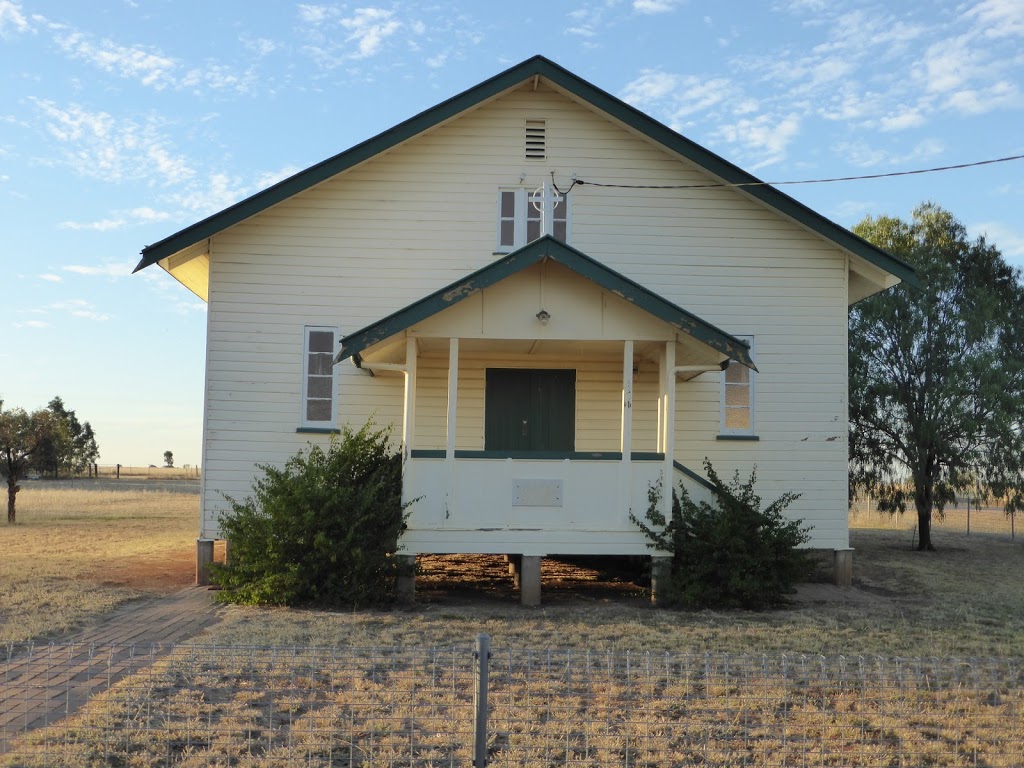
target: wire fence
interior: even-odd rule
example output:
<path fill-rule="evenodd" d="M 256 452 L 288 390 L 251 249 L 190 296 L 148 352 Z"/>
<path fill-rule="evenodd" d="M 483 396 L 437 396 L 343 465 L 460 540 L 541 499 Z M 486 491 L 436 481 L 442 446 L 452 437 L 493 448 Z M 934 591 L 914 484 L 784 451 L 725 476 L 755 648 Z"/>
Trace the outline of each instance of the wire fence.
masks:
<path fill-rule="evenodd" d="M 979 503 L 973 500 L 960 499 L 957 504 L 947 506 L 941 514 L 933 510 L 932 527 L 933 531 L 967 534 L 985 534 L 1002 536 L 1015 541 L 1019 533 L 1016 514 L 1007 514 L 1001 506 L 991 503 Z M 850 506 L 849 523 L 852 528 L 877 528 L 908 531 L 908 539 L 916 534 L 918 519 L 913 507 L 903 514 L 893 514 L 878 511 L 876 503 L 872 499 L 859 498 Z"/>
<path fill-rule="evenodd" d="M 0 766 L 700 766 L 1021 766 L 1024 762 L 1024 665 L 1013 659 L 917 659 L 606 652 L 500 649 L 476 654 L 471 646 L 439 649 L 66 646 L 21 648 L 7 647 L 3 676 Z"/>

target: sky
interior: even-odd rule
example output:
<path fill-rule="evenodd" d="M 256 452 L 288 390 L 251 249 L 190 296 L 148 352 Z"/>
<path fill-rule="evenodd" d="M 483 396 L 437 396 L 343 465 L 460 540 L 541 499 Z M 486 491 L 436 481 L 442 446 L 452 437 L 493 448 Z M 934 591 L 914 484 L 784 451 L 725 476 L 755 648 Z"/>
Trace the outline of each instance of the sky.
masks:
<path fill-rule="evenodd" d="M 132 276 L 141 248 L 372 136 L 536 54 L 542 54 L 767 182 L 884 174 L 1024 155 L 1024 0 L 604 0 L 489 2 L 280 2 L 272 0 L 0 0 L 0 395 L 5 407 L 40 408 L 57 395 L 97 432 L 101 464 L 158 465 L 170 449 L 178 466 L 200 464 L 206 312 L 204 303 L 155 266 Z M 782 190 L 845 227 L 870 214 L 909 218 L 915 206 L 930 199 L 953 213 L 974 236 L 985 234 L 1013 264 L 1024 266 L 1024 159 L 947 172 L 838 183 L 785 186 Z"/>

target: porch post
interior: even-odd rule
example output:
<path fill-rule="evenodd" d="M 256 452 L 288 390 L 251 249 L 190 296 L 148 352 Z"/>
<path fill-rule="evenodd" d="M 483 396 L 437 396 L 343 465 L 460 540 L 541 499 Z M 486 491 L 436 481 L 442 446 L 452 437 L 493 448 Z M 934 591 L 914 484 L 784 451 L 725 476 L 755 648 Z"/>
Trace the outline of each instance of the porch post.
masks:
<path fill-rule="evenodd" d="M 407 338 L 404 378 L 404 402 L 402 432 L 403 450 L 403 465 L 410 458 L 414 436 L 416 401 L 417 369 L 418 350 L 416 338 L 412 337 Z"/>
<path fill-rule="evenodd" d="M 447 480 L 447 506 L 450 511 L 454 505 L 456 492 L 455 483 L 455 469 L 454 458 L 456 440 L 459 357 L 459 338 L 449 338 L 449 357 L 446 444 L 445 460 Z"/>
<path fill-rule="evenodd" d="M 447 462 L 453 462 L 454 458 L 456 431 L 456 422 L 458 387 L 459 347 L 459 338 L 450 338 L 449 357 L 447 416 L 447 427 L 446 458 Z"/>
<path fill-rule="evenodd" d="M 664 396 L 663 421 L 664 435 L 662 440 L 664 455 L 663 483 L 661 505 L 661 510 L 667 519 L 671 517 L 672 505 L 672 495 L 674 472 L 675 425 L 676 405 L 675 356 L 675 339 L 666 343 L 665 349 L 663 375 L 664 379 Z"/>
<path fill-rule="evenodd" d="M 633 370 L 634 350 L 634 340 L 625 340 L 623 356 L 623 392 L 621 410 L 621 434 L 620 449 L 621 453 L 620 476 L 620 492 L 619 507 L 624 514 L 630 509 L 632 490 L 631 457 L 632 439 Z"/>

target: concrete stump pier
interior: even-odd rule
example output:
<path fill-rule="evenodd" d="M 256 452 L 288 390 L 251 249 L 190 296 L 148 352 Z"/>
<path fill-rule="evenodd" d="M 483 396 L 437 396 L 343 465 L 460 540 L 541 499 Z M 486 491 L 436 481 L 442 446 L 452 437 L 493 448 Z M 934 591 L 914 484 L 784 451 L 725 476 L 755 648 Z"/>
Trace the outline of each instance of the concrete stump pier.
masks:
<path fill-rule="evenodd" d="M 522 555 L 520 559 L 519 576 L 520 599 L 523 606 L 539 606 L 541 602 L 541 557 Z"/>
<path fill-rule="evenodd" d="M 210 565 L 214 559 L 214 540 L 208 539 L 197 539 L 196 572 L 196 586 L 206 586 L 211 583 L 210 570 Z"/>

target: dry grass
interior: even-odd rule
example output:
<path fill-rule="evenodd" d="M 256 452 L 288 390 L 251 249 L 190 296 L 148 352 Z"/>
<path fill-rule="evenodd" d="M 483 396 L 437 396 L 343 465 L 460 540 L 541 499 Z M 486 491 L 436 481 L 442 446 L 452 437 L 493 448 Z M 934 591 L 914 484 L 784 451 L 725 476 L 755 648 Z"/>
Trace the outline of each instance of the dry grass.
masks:
<path fill-rule="evenodd" d="M 0 524 L 0 584 L 0 643 L 42 638 L 72 630 L 89 619 L 139 595 L 177 590 L 187 585 L 194 557 L 194 541 L 198 511 L 198 496 L 158 492 L 115 492 L 49 489 L 28 487 L 17 495 L 17 525 Z"/>
<path fill-rule="evenodd" d="M 500 645 L 515 647 L 754 653 L 784 652 L 828 655 L 945 656 L 1018 656 L 1024 644 L 1024 545 L 999 537 L 937 533 L 938 553 L 913 552 L 907 531 L 854 530 L 856 586 L 852 591 L 831 590 L 823 602 L 803 601 L 786 610 L 763 612 L 672 612 L 653 609 L 640 597 L 579 592 L 550 600 L 537 610 L 516 606 L 510 588 L 489 590 L 481 585 L 475 593 L 433 593 L 413 610 L 388 612 L 336 612 L 237 608 L 199 639 L 209 643 L 297 646 L 400 646 L 439 647 L 470 642 L 480 631 L 491 635 Z"/>
<path fill-rule="evenodd" d="M 573 589 L 562 572 L 546 571 L 545 606 L 530 610 L 517 605 L 504 567 L 498 560 L 471 574 L 472 590 L 453 589 L 437 572 L 422 580 L 424 600 L 411 611 L 337 611 L 231 608 L 224 621 L 195 640 L 218 648 L 183 649 L 145 674 L 117 684 L 60 728 L 25 737 L 19 753 L 0 760 L 8 765 L 211 764 L 411 764 L 403 751 L 415 737 L 420 764 L 467 764 L 467 699 L 472 681 L 463 668 L 472 640 L 480 631 L 492 635 L 496 661 L 507 648 L 685 653 L 695 660 L 694 677 L 675 661 L 671 672 L 630 688 L 611 678 L 582 690 L 567 684 L 582 678 L 556 662 L 556 679 L 505 677 L 495 683 L 494 764 L 741 764 L 771 766 L 805 763 L 868 766 L 900 764 L 1017 766 L 1024 743 L 1023 688 L 1014 679 L 972 687 L 945 677 L 958 665 L 946 662 L 911 676 L 743 676 L 709 679 L 704 653 L 748 654 L 755 667 L 762 655 L 845 657 L 853 669 L 859 657 L 1019 657 L 1024 642 L 1024 544 L 974 527 L 971 537 L 940 526 L 936 532 L 937 553 L 916 553 L 908 528 L 853 529 L 857 583 L 853 591 L 825 590 L 782 611 L 677 613 L 652 609 L 637 590 L 605 578 L 601 590 Z M 37 608 L 47 601 L 73 622 L 137 591 L 103 585 L 111 563 L 151 563 L 176 546 L 191 557 L 197 498 L 170 494 L 57 491 L 23 496 L 20 525 L 0 528 L 0 547 L 17 558 L 0 560 L 0 577 L 16 588 L 0 598 L 7 633 L 13 616 L 36 623 L 35 635 L 57 630 Z M 390 658 L 384 651 L 371 654 L 367 668 L 346 660 L 358 646 L 403 648 Z M 439 665 L 410 648 L 439 648 Z M 464 558 L 455 563 L 468 570 L 480 564 Z M 9 603 L 24 583 L 21 603 Z M 600 662 L 586 673 L 602 674 Z"/>

